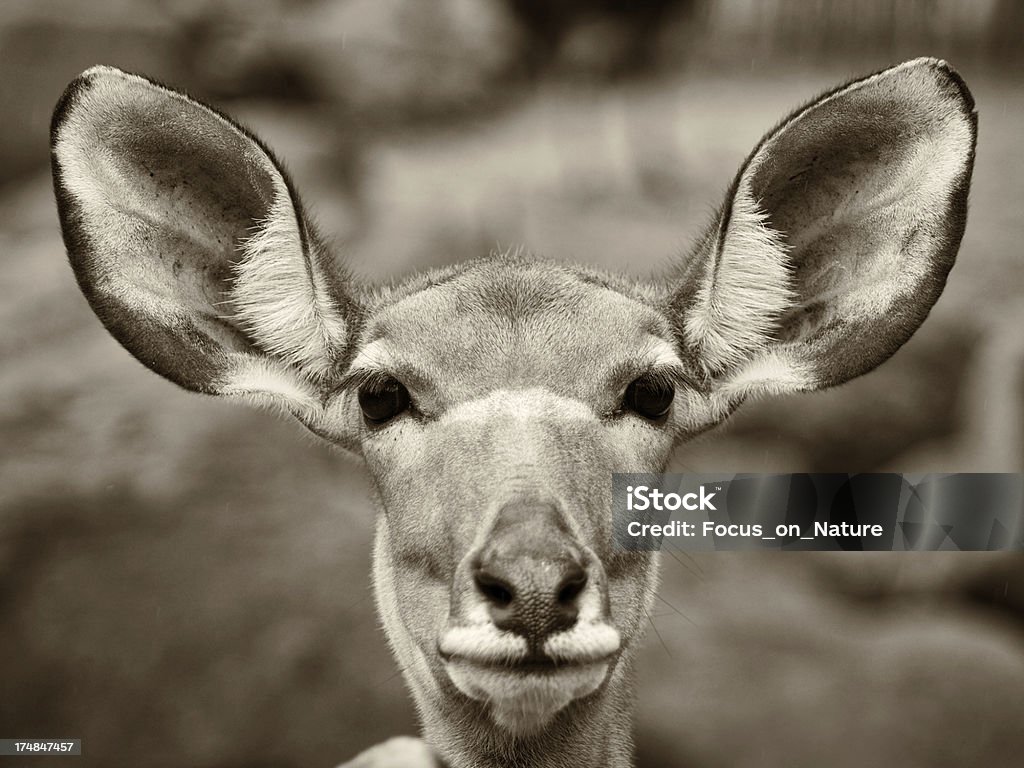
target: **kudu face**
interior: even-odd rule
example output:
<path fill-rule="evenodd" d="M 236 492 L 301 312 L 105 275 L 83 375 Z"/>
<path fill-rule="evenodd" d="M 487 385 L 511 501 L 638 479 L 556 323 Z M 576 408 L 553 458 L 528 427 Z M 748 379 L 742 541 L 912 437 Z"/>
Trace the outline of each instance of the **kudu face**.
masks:
<path fill-rule="evenodd" d="M 960 78 L 942 62 L 922 58 L 845 85 L 793 114 L 764 138 L 739 171 L 712 226 L 668 276 L 645 284 L 514 255 L 499 255 L 409 279 L 395 288 L 362 288 L 323 247 L 278 163 L 259 141 L 213 109 L 140 77 L 98 66 L 71 83 L 53 116 L 54 188 L 69 256 L 83 291 L 107 328 L 143 363 L 185 388 L 281 406 L 319 435 L 364 457 L 381 506 L 375 554 L 375 588 L 384 625 L 434 743 L 454 755 L 453 741 L 498 743 L 504 737 L 542 745 L 535 752 L 594 743 L 571 730 L 628 720 L 628 666 L 657 577 L 649 555 L 614 551 L 610 542 L 610 476 L 613 471 L 661 471 L 677 443 L 718 423 L 749 396 L 824 388 L 867 372 L 891 355 L 916 330 L 941 292 L 962 236 L 975 139 L 974 103 Z"/>
<path fill-rule="evenodd" d="M 384 507 L 377 538 L 377 589 L 391 642 L 416 647 L 407 654 L 423 691 L 448 678 L 467 696 L 490 702 L 496 722 L 518 733 L 540 728 L 572 699 L 591 693 L 602 683 L 622 648 L 635 638 L 655 580 L 648 555 L 611 550 L 609 492 L 610 473 L 624 467 L 664 468 L 673 444 L 672 386 L 692 375 L 675 353 L 669 321 L 641 298 L 607 287 L 587 274 L 552 265 L 509 258 L 480 263 L 380 310 L 369 319 L 349 374 L 359 381 L 399 381 L 408 393 L 409 408 L 380 425 L 365 417 L 359 444 Z M 641 414 L 628 405 L 639 385 L 647 386 L 657 412 Z"/>

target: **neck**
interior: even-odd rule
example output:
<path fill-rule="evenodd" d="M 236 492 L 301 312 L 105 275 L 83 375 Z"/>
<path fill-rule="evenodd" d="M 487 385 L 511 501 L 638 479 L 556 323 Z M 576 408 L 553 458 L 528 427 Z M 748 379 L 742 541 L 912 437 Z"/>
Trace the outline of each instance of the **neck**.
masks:
<path fill-rule="evenodd" d="M 632 683 L 631 660 L 622 658 L 603 688 L 585 699 L 571 703 L 540 733 L 524 737 L 514 736 L 495 725 L 484 704 L 468 700 L 460 694 L 449 696 L 437 707 L 421 701 L 421 713 L 424 722 L 425 738 L 442 756 L 448 768 L 528 768 L 631 768 L 633 763 L 632 722 Z"/>

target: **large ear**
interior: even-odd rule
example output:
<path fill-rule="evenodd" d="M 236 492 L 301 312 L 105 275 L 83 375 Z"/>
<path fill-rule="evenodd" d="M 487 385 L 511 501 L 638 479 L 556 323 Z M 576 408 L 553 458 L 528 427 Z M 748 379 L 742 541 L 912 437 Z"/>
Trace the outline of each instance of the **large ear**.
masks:
<path fill-rule="evenodd" d="M 52 123 L 51 146 L 54 184 L 65 245 L 81 289 L 105 326 L 140 362 L 185 388 L 212 394 L 245 394 L 279 402 L 299 415 L 318 406 L 319 390 L 325 386 L 345 349 L 358 310 L 346 288 L 347 280 L 319 244 L 283 171 L 267 149 L 253 136 L 215 110 L 149 80 L 108 67 L 94 67 L 71 83 L 57 106 Z"/>
<path fill-rule="evenodd" d="M 964 231 L 976 133 L 973 99 L 960 77 L 943 61 L 920 58 L 845 85 L 798 110 L 764 138 L 739 171 L 714 226 L 696 250 L 672 296 L 670 308 L 683 349 L 702 366 L 714 388 L 732 406 L 750 394 L 823 388 L 843 382 L 871 370 L 891 355 L 918 329 L 942 291 Z"/>

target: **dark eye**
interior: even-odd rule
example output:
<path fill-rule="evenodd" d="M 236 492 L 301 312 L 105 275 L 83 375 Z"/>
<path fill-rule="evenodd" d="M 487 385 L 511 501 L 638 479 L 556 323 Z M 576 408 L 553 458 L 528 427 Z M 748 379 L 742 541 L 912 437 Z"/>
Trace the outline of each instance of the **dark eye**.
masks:
<path fill-rule="evenodd" d="M 373 382 L 362 385 L 358 392 L 358 401 L 365 418 L 375 424 L 382 424 L 392 419 L 406 410 L 410 404 L 410 396 L 407 388 L 395 379 L 388 379 L 383 382 Z"/>
<path fill-rule="evenodd" d="M 674 389 L 670 384 L 650 378 L 642 377 L 632 382 L 628 387 L 623 398 L 623 407 L 651 420 L 655 420 L 664 416 L 670 408 L 674 398 Z"/>

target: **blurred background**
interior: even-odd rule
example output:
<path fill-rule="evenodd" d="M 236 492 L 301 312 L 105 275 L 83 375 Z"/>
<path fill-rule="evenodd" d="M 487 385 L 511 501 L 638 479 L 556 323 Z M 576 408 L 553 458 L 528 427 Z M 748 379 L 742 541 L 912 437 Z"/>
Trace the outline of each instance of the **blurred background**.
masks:
<path fill-rule="evenodd" d="M 0 737 L 82 737 L 84 766 L 327 767 L 389 736 L 416 730 L 414 714 L 375 617 L 368 573 L 373 512 L 361 468 L 285 420 L 238 405 L 187 394 L 143 369 L 105 333 L 79 293 L 65 259 L 49 180 L 47 138 L 50 113 L 65 84 L 90 64 L 110 64 L 180 86 L 236 115 L 278 151 L 324 231 L 358 273 L 373 281 L 519 244 L 537 253 L 647 275 L 687 248 L 707 221 L 736 169 L 764 131 L 796 106 L 839 82 L 921 54 L 947 58 L 961 71 L 977 99 L 980 135 L 967 233 L 947 290 L 922 330 L 883 368 L 836 391 L 748 404 L 727 427 L 680 451 L 673 469 L 720 471 L 1020 471 L 1024 462 L 1024 152 L 1024 5 L 1013 0 L 860 2 L 773 0 L 240 0 L 229 2 L 8 0 L 0 6 L 0 673 Z M 1018 765 L 1024 744 L 1024 565 L 1002 555 L 721 555 L 664 558 L 662 595 L 639 662 L 638 746 L 641 766 Z"/>

